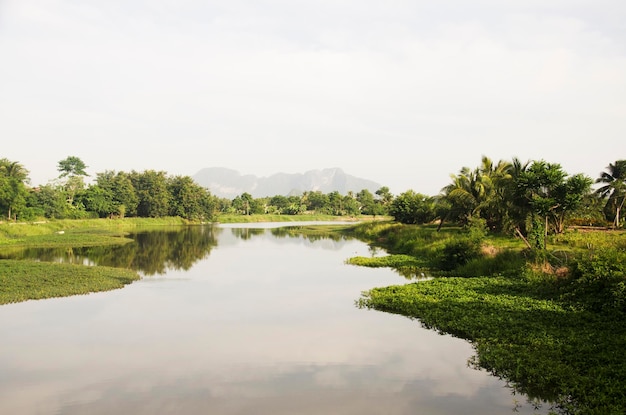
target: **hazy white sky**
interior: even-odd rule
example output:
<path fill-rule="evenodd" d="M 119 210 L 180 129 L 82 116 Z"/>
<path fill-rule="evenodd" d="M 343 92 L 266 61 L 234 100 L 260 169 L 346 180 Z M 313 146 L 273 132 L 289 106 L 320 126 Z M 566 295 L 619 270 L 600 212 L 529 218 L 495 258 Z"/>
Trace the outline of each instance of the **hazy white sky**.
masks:
<path fill-rule="evenodd" d="M 31 173 L 32 184 L 44 184 L 58 175 L 56 162 L 70 155 L 81 157 L 91 174 L 108 170 L 163 170 L 171 174 L 192 175 L 204 167 L 230 167 L 244 174 L 302 173 L 308 170 L 341 166 L 347 173 L 386 184 L 395 195 L 409 189 L 434 196 L 462 166 L 477 167 L 483 154 L 495 159 L 544 160 L 561 164 L 568 173 L 586 173 L 595 179 L 609 163 L 626 157 L 626 5 L 623 0 L 441 0 L 435 1 L 305 0 L 0 0 L 0 156 L 22 163 Z"/>

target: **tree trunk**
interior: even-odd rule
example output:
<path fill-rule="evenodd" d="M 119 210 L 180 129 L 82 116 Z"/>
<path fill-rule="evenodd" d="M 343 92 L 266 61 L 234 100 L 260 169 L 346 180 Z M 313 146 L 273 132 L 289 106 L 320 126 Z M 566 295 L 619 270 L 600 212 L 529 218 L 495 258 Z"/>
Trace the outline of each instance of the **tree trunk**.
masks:
<path fill-rule="evenodd" d="M 523 241 L 528 248 L 532 250 L 532 246 L 531 245 L 528 241 L 523 235 L 520 230 L 519 227 L 515 227 L 515 230 L 517 234 Z"/>
<path fill-rule="evenodd" d="M 437 229 L 437 232 L 439 232 L 442 227 L 443 224 L 445 219 L 447 216 L 445 217 L 441 217 L 440 222 Z"/>
<path fill-rule="evenodd" d="M 624 197 L 623 196 L 622 201 L 620 204 L 616 205 L 616 213 L 614 221 L 614 226 L 616 229 L 619 228 L 620 222 L 620 213 L 625 201 L 626 201 L 626 197 Z"/>
<path fill-rule="evenodd" d="M 548 215 L 546 215 L 546 222 L 545 227 L 543 233 L 543 248 L 544 250 L 548 248 Z"/>

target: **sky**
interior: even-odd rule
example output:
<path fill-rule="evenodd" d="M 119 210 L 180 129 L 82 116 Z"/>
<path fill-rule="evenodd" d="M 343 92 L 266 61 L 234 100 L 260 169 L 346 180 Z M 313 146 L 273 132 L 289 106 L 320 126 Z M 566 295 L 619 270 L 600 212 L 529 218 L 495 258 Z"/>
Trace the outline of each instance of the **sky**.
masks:
<path fill-rule="evenodd" d="M 543 160 L 561 165 L 568 174 L 584 173 L 595 179 L 613 161 L 626 158 L 626 3 L 622 0 L 385 0 L 202 0 L 0 0 L 0 157 L 19 162 L 30 171 L 31 185 L 45 184 L 58 177 L 57 163 L 71 155 L 83 159 L 90 175 L 105 171 L 160 170 L 172 175 L 193 175 L 205 167 L 225 167 L 264 177 L 277 173 L 303 173 L 310 170 L 339 167 L 349 174 L 378 182 L 396 195 L 408 190 L 435 196 L 463 166 L 477 168 L 483 155 L 495 160 Z"/>

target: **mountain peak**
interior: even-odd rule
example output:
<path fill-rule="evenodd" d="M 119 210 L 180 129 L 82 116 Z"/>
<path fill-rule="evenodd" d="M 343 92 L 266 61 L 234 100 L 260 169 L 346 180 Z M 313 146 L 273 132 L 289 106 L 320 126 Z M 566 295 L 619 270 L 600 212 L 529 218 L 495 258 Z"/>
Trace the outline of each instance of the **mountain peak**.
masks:
<path fill-rule="evenodd" d="M 335 191 L 345 195 L 350 191 L 357 192 L 366 189 L 373 193 L 382 186 L 373 181 L 356 177 L 345 173 L 342 169 L 337 167 L 292 174 L 280 172 L 267 177 L 258 177 L 254 175 L 242 175 L 236 170 L 220 167 L 203 168 L 192 177 L 198 184 L 209 189 L 211 193 L 217 196 L 232 199 L 245 192 L 251 194 L 254 198 L 281 195 L 286 195 L 300 194 L 306 191 L 320 191 L 325 194 Z"/>

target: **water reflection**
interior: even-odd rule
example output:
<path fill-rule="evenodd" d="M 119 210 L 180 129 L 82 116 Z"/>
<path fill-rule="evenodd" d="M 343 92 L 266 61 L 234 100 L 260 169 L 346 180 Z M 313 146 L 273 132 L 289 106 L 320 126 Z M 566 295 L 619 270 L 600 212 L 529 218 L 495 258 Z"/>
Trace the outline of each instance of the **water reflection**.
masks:
<path fill-rule="evenodd" d="M 314 222 L 299 222 L 297 225 L 282 226 L 278 223 L 250 224 L 246 228 L 238 224 L 215 226 L 196 226 L 167 228 L 139 232 L 128 235 L 132 242 L 121 245 L 69 248 L 29 248 L 0 250 L 0 259 L 30 259 L 51 262 L 59 262 L 86 265 L 99 265 L 132 269 L 140 272 L 145 276 L 162 275 L 171 270 L 188 270 L 196 262 L 206 258 L 217 245 L 218 235 L 228 229 L 238 239 L 246 240 L 269 233 L 277 238 L 305 239 L 311 242 L 325 240 L 339 241 L 353 239 L 336 233 L 322 231 L 311 234 L 301 232 L 303 225 L 318 224 Z"/>
<path fill-rule="evenodd" d="M 194 263 L 207 257 L 217 245 L 216 233 L 223 230 L 210 226 L 191 226 L 148 231 L 128 235 L 134 241 L 121 245 L 73 248 L 33 248 L 16 251 L 0 253 L 0 258 L 7 259 L 34 259 L 43 261 L 71 263 L 75 264 L 108 266 L 131 269 L 141 272 L 144 276 L 161 275 L 171 270 L 189 270 Z"/>
<path fill-rule="evenodd" d="M 0 413 L 31 414 L 320 414 L 441 414 L 477 413 L 489 415 L 508 414 L 514 409 L 523 414 L 547 413 L 516 403 L 524 398 L 513 396 L 503 381 L 466 366 L 473 349 L 468 342 L 421 328 L 415 321 L 394 315 L 357 309 L 353 305 L 360 292 L 369 288 L 406 282 L 390 270 L 348 266 L 343 262 L 350 256 L 371 254 L 370 248 L 360 241 L 342 238 L 313 240 L 296 235 L 275 236 L 273 230 L 251 231 L 209 227 L 180 232 L 186 236 L 138 234 L 132 251 L 119 259 L 112 253 L 88 261 L 119 261 L 146 269 L 162 269 L 167 278 L 145 278 L 120 290 L 90 295 L 13 304 L 0 307 L 0 330 L 3 334 L 0 358 Z M 158 265 L 144 264 L 150 254 L 159 258 Z M 186 260 L 175 259 L 180 253 Z"/>

